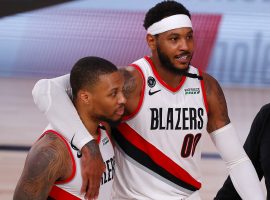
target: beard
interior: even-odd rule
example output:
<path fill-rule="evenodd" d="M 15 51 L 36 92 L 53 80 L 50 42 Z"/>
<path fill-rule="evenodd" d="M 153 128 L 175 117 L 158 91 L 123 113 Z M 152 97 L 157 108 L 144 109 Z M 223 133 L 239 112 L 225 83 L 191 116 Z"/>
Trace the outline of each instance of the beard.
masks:
<path fill-rule="evenodd" d="M 113 120 L 104 116 L 99 116 L 99 120 L 105 122 L 107 122 L 111 127 L 115 127 L 122 122 L 122 116 L 121 118 L 117 120 Z"/>
<path fill-rule="evenodd" d="M 166 69 L 173 73 L 180 75 L 185 75 L 188 73 L 190 62 L 187 67 L 188 68 L 182 69 L 177 68 L 174 64 L 173 66 L 173 64 L 170 60 L 168 56 L 164 53 L 162 52 L 158 44 L 157 48 L 157 52 L 160 62 L 161 62 L 161 66 Z"/>

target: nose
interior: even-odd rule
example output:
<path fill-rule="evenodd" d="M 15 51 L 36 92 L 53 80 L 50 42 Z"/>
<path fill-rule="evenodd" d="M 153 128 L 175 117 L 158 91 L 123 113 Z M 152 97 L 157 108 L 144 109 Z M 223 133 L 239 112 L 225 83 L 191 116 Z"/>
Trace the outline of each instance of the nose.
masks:
<path fill-rule="evenodd" d="M 186 51 L 190 50 L 189 49 L 189 45 L 187 40 L 183 38 L 182 38 L 179 43 L 179 50 Z"/>
<path fill-rule="evenodd" d="M 127 100 L 123 92 L 120 92 L 119 94 L 118 103 L 121 104 L 125 104 Z"/>

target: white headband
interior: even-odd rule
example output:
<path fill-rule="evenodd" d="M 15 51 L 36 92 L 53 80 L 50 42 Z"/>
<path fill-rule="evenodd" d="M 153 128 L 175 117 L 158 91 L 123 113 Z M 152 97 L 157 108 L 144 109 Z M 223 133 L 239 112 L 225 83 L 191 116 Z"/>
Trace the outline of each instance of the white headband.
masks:
<path fill-rule="evenodd" d="M 192 24 L 190 19 L 187 15 L 181 14 L 177 14 L 179 15 L 173 15 L 169 17 L 163 19 L 153 24 L 147 29 L 147 33 L 154 35 L 168 31 L 173 29 L 187 27 L 191 27 L 192 29 Z"/>

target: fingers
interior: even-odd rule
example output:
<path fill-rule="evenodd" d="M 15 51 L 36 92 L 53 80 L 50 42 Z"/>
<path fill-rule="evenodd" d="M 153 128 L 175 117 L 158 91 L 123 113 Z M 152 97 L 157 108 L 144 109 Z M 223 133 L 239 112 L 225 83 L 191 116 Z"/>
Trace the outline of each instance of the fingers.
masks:
<path fill-rule="evenodd" d="M 86 194 L 84 196 L 85 199 L 97 199 L 99 194 L 101 176 L 104 170 L 99 170 L 95 172 L 94 174 L 92 170 L 91 173 L 87 175 L 82 177 L 83 178 L 83 182 L 81 190 L 82 194 Z"/>
<path fill-rule="evenodd" d="M 98 198 L 101 179 L 102 175 L 106 168 L 106 167 L 103 161 L 98 145 L 94 143 L 89 142 L 87 148 L 84 149 L 82 154 L 81 161 L 81 172 L 83 181 L 82 182 L 81 192 L 84 194 L 84 198 L 87 199 L 93 200 Z"/>
<path fill-rule="evenodd" d="M 80 190 L 81 194 L 85 194 L 87 192 L 88 184 L 88 179 L 86 175 L 82 173 L 82 181 L 81 192 Z"/>
<path fill-rule="evenodd" d="M 97 199 L 99 194 L 100 184 L 102 175 L 106 168 L 106 167 L 102 160 L 101 162 L 97 163 L 97 165 L 93 166 L 88 177 L 89 178 L 89 182 L 85 196 L 86 199 Z M 95 170 L 93 169 L 94 167 L 95 169 Z"/>
<path fill-rule="evenodd" d="M 96 199 L 97 199 L 99 194 L 100 184 L 100 179 L 97 181 L 92 182 L 90 183 L 94 183 L 92 184 L 89 184 L 89 186 L 86 193 L 84 197 L 86 199 L 91 199 L 89 200 Z M 95 183 L 93 182 L 97 182 L 99 184 L 94 184 Z"/>

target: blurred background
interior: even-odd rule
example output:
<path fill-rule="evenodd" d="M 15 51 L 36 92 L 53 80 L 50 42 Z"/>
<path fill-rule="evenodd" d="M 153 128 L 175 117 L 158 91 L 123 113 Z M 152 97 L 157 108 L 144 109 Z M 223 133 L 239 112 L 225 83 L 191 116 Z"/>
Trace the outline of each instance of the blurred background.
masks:
<path fill-rule="evenodd" d="M 33 102 L 31 92 L 36 81 L 42 78 L 50 78 L 68 73 L 75 62 L 82 57 L 91 55 L 106 58 L 120 67 L 125 66 L 149 53 L 145 40 L 146 32 L 142 26 L 144 17 L 146 11 L 160 1 L 154 0 L 138 0 L 134 1 L 120 0 L 64 0 L 60 1 L 52 0 L 0 0 L 0 128 L 1 132 L 0 149 L 0 200 L 12 199 L 12 195 L 22 170 L 27 153 L 31 145 L 41 134 L 47 123 L 46 118 L 38 111 Z M 270 101 L 270 0 L 182 0 L 181 2 L 191 11 L 196 43 L 196 49 L 192 64 L 215 77 L 222 86 L 227 100 L 229 113 L 231 120 L 235 125 L 241 141 L 244 142 L 249 130 L 252 121 L 261 106 Z M 222 184 L 227 174 L 225 166 L 208 137 L 206 136 L 202 159 L 203 187 L 201 193 L 204 200 L 211 200 Z"/>

